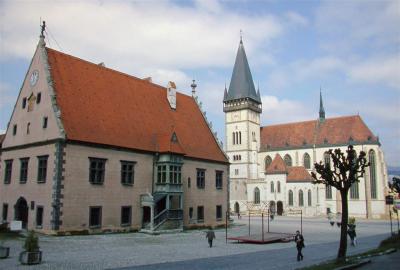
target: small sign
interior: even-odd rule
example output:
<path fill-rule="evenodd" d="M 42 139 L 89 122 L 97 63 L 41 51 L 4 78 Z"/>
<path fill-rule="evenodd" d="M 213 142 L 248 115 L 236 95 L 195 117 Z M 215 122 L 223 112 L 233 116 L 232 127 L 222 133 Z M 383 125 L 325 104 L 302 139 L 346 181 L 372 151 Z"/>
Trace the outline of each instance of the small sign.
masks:
<path fill-rule="evenodd" d="M 386 205 L 392 205 L 394 201 L 394 199 L 392 195 L 388 195 L 385 197 Z"/>
<path fill-rule="evenodd" d="M 22 229 L 22 221 L 15 220 L 11 222 L 10 229 L 12 231 L 21 231 Z"/>
<path fill-rule="evenodd" d="M 396 199 L 395 201 L 394 199 L 394 208 L 397 208 L 395 209 L 400 210 L 400 199 Z"/>

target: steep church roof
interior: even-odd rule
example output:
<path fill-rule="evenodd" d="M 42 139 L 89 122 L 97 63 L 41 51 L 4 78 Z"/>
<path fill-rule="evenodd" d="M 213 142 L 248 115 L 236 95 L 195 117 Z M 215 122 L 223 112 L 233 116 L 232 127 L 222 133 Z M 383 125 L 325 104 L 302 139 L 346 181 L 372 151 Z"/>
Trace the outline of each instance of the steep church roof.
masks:
<path fill-rule="evenodd" d="M 261 128 L 260 134 L 261 138 L 261 145 L 260 150 L 264 151 L 294 148 L 307 148 L 311 147 L 315 144 L 317 146 L 327 146 L 342 145 L 352 143 L 379 143 L 378 138 L 374 135 L 363 121 L 360 116 L 357 115 L 353 116 L 348 116 L 325 119 L 323 122 L 316 120 L 267 126 Z"/>
<path fill-rule="evenodd" d="M 282 158 L 279 154 L 276 154 L 276 155 L 271 163 L 266 170 L 266 174 L 282 174 L 287 173 L 287 167 L 283 159 Z"/>
<path fill-rule="evenodd" d="M 239 47 L 237 53 L 233 71 L 230 83 L 228 92 L 224 96 L 224 102 L 239 99 L 245 98 L 249 98 L 261 104 L 260 94 L 256 92 L 253 80 L 245 51 L 242 40 L 240 40 Z"/>
<path fill-rule="evenodd" d="M 83 60 L 46 47 L 51 75 L 57 98 L 57 104 L 60 108 L 62 121 L 66 132 L 67 139 L 72 140 L 153 152 L 165 151 L 184 154 L 190 157 L 227 163 L 227 159 L 217 143 L 196 102 L 192 97 L 176 92 L 177 105 L 175 110 L 171 108 L 167 99 L 167 89 L 147 81 L 98 65 Z"/>

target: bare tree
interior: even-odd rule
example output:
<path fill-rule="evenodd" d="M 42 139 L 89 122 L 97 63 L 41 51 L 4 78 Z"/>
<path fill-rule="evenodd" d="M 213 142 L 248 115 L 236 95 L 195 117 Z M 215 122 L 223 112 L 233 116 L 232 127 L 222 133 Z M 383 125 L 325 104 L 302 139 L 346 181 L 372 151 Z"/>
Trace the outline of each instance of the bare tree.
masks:
<path fill-rule="evenodd" d="M 389 187 L 392 191 L 393 192 L 399 194 L 400 194 L 400 178 L 395 176 L 392 179 L 392 183 L 389 183 Z"/>
<path fill-rule="evenodd" d="M 349 145 L 347 151 L 347 157 L 340 149 L 330 150 L 328 151 L 330 158 L 332 161 L 332 165 L 329 163 L 325 164 L 321 161 L 314 164 L 315 170 L 318 173 L 313 172 L 311 173 L 314 180 L 313 184 L 323 184 L 334 187 L 340 192 L 342 205 L 342 214 L 341 227 L 340 244 L 337 257 L 338 260 L 345 260 L 347 249 L 347 236 L 348 214 L 348 192 L 352 184 L 359 182 L 359 178 L 363 177 L 365 172 L 365 168 L 369 166 L 369 164 L 366 159 L 366 153 L 362 151 L 358 156 L 352 145 Z"/>

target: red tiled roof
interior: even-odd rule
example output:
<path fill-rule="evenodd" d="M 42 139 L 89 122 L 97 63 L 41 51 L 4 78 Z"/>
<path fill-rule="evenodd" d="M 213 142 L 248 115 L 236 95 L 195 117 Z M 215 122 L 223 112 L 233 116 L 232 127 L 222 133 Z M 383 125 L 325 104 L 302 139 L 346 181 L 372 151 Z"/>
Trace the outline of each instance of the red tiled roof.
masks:
<path fill-rule="evenodd" d="M 266 174 L 274 174 L 283 173 L 287 173 L 287 167 L 284 161 L 280 155 L 278 154 L 277 153 L 274 159 L 271 163 L 266 170 Z"/>
<path fill-rule="evenodd" d="M 61 111 L 61 117 L 66 133 L 67 139 L 155 152 L 160 148 L 184 153 L 190 157 L 221 162 L 228 162 L 226 158 L 216 141 L 194 99 L 191 97 L 177 92 L 177 106 L 176 110 L 171 109 L 167 99 L 167 92 L 166 88 L 114 70 L 94 64 L 72 56 L 50 49 L 46 48 L 54 87 L 57 97 L 57 103 Z M 170 138 L 175 131 L 179 144 L 168 145 L 164 138 Z"/>
<path fill-rule="evenodd" d="M 261 128 L 261 150 L 286 148 L 308 146 L 315 144 L 318 145 L 335 145 L 364 142 L 365 143 L 378 143 L 378 139 L 370 130 L 363 121 L 360 116 L 356 115 L 357 116 L 347 116 L 327 119 L 322 123 L 316 120 L 292 123 L 267 126 Z"/>
<path fill-rule="evenodd" d="M 293 167 L 287 167 L 288 172 L 287 181 L 288 182 L 302 182 L 306 181 L 310 182 L 312 181 L 312 177 L 311 176 L 306 169 L 302 166 L 295 166 Z"/>

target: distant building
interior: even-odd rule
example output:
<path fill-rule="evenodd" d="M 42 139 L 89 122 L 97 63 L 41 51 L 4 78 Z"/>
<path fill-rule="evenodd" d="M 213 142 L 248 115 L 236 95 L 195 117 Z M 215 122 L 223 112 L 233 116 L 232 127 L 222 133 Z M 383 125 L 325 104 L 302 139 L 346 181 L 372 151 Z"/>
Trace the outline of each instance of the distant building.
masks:
<path fill-rule="evenodd" d="M 313 170 L 313 163 L 322 161 L 330 164 L 330 159 L 326 152 L 330 149 L 340 147 L 344 152 L 349 144 L 353 145 L 356 151 L 365 151 L 371 166 L 367 168 L 364 179 L 352 186 L 349 196 L 349 215 L 354 216 L 372 218 L 379 218 L 385 215 L 385 204 L 384 197 L 387 187 L 387 171 L 383 153 L 378 139 L 358 115 L 332 118 L 325 118 L 325 112 L 321 95 L 319 116 L 317 120 L 266 126 L 260 126 L 260 115 L 262 111 L 262 104 L 259 90 L 256 91 L 242 41 L 241 39 L 237 54 L 229 89 L 225 89 L 224 98 L 224 104 L 226 135 L 226 152 L 231 162 L 230 171 L 230 204 L 234 212 L 253 210 L 263 211 L 268 208 L 279 215 L 302 211 L 309 216 L 324 215 L 328 212 L 336 213 L 341 211 L 340 194 L 333 188 L 322 185 L 314 185 L 309 172 Z"/>
<path fill-rule="evenodd" d="M 97 65 L 46 47 L 43 35 L 41 37 L 14 107 L 1 148 L 0 191 L 0 203 L 3 221 L 22 220 L 23 227 L 51 234 L 85 230 L 89 232 L 128 230 L 139 230 L 150 231 L 187 228 L 194 226 L 216 226 L 224 224 L 228 201 L 228 161 L 197 102 L 197 98 L 177 92 L 175 84 L 171 81 L 166 88 L 152 83 L 150 79 L 141 79 L 107 68 L 102 64 Z"/>

